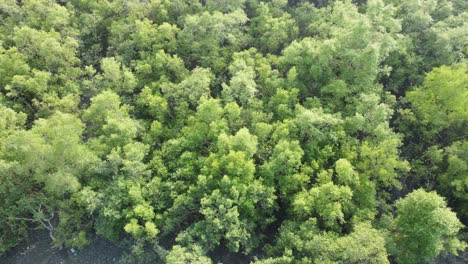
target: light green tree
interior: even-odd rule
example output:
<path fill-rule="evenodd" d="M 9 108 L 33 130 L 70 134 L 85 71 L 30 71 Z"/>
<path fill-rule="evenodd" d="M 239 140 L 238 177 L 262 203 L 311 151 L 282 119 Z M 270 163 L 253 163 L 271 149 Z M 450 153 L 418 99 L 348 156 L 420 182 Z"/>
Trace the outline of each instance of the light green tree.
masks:
<path fill-rule="evenodd" d="M 409 194 L 396 202 L 397 214 L 395 221 L 395 229 L 393 233 L 393 237 L 395 244 L 395 256 L 400 263 L 430 263 L 441 253 L 448 253 L 457 254 L 457 251 L 465 249 L 467 245 L 456 237 L 463 226 L 457 218 L 455 213 L 448 208 L 445 199 L 434 192 L 427 192 L 422 189 L 419 189 Z"/>

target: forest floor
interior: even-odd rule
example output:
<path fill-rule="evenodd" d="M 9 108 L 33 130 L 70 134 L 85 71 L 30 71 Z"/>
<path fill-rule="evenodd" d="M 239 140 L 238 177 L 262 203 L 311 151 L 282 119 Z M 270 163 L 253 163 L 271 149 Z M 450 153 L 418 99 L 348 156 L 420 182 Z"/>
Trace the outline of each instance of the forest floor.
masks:
<path fill-rule="evenodd" d="M 46 231 L 36 232 L 31 234 L 29 238 L 14 248 L 9 252 L 3 256 L 0 256 L 0 263 L 3 264 L 104 264 L 119 263 L 119 260 L 124 250 L 116 244 L 104 239 L 96 238 L 92 239 L 91 243 L 82 250 L 78 250 L 74 253 L 69 249 L 61 249 L 53 248 L 50 243 L 50 239 Z"/>
<path fill-rule="evenodd" d="M 73 254 L 70 249 L 57 249 L 52 247 L 50 243 L 50 239 L 46 231 L 31 233 L 31 236 L 6 254 L 0 257 L 0 264 L 109 264 L 118 263 L 124 251 L 119 245 L 110 241 L 100 238 L 96 238 L 92 239 L 91 243 L 82 250 L 78 250 Z M 464 264 L 468 263 L 468 251 L 466 251 L 458 257 L 453 256 L 441 257 L 435 262 L 438 264 Z M 237 259 L 233 261 L 226 260 L 233 257 L 228 257 L 220 258 L 224 264 L 235 263 L 242 263 Z"/>

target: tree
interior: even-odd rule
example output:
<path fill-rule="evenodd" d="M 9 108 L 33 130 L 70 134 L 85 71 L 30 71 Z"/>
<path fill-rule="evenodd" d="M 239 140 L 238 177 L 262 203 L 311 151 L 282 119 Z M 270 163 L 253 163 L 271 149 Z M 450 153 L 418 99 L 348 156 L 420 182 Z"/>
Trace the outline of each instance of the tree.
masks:
<path fill-rule="evenodd" d="M 387 252 L 385 245 L 385 234 L 381 231 L 374 228 L 368 223 L 358 223 L 355 227 L 352 233 L 347 236 L 341 237 L 337 239 L 337 249 L 329 258 L 340 263 L 340 262 L 351 263 L 389 263 Z"/>
<path fill-rule="evenodd" d="M 55 75 L 58 80 L 62 81 L 66 84 L 63 88 L 73 89 L 78 88 L 69 83 L 80 76 L 80 69 L 77 67 L 80 61 L 76 56 L 78 44 L 76 40 L 70 37 L 63 37 L 57 32 L 52 31 L 50 32 L 39 30 L 26 26 L 16 29 L 13 39 L 16 46 L 19 49 L 26 55 L 28 64 L 31 68 L 35 68 L 39 70 L 47 71 Z"/>
<path fill-rule="evenodd" d="M 285 199 L 290 199 L 289 195 L 296 190 L 301 189 L 304 179 L 297 174 L 299 171 L 301 164 L 301 159 L 304 153 L 300 146 L 298 141 L 289 141 L 282 139 L 278 143 L 274 148 L 269 161 L 264 166 L 263 175 L 265 182 L 277 188 Z"/>
<path fill-rule="evenodd" d="M 195 109 L 197 105 L 198 106 L 200 98 L 210 96 L 210 86 L 214 78 L 213 75 L 209 69 L 199 68 L 195 68 L 189 76 L 188 76 L 178 84 L 166 83 L 161 84 L 161 91 L 164 96 L 170 101 L 179 102 L 186 102 Z"/>
<path fill-rule="evenodd" d="M 304 221 L 287 221 L 281 225 L 278 238 L 275 245 L 268 251 L 269 255 L 277 255 L 257 263 L 354 263 L 389 263 L 385 246 L 385 237 L 382 232 L 374 228 L 368 223 L 358 223 L 350 234 L 343 236 L 338 236 L 331 232 L 320 232 L 315 219 L 311 218 Z M 277 256 L 283 254 L 283 256 Z"/>
<path fill-rule="evenodd" d="M 87 134 L 91 139 L 89 143 L 95 151 L 102 155 L 109 153 L 112 148 L 125 145 L 133 140 L 137 135 L 139 128 L 139 123 L 130 117 L 128 105 L 121 105 L 120 97 L 115 93 L 111 91 L 105 91 L 91 99 L 91 104 L 88 109 L 85 110 L 83 116 L 84 120 L 89 123 L 87 130 Z"/>
<path fill-rule="evenodd" d="M 0 255 L 20 242 L 33 227 L 47 229 L 55 247 L 82 248 L 96 236 L 112 240 L 124 240 L 122 262 L 129 263 L 189 263 L 232 262 L 279 263 L 425 263 L 439 255 L 464 249 L 462 223 L 468 221 L 467 134 L 467 40 L 468 3 L 460 0 L 73 0 L 0 0 Z"/>
<path fill-rule="evenodd" d="M 26 61 L 26 56 L 18 51 L 15 47 L 8 49 L 6 49 L 0 46 L 0 86 L 2 89 L 11 82 L 13 77 L 17 75 L 25 75 L 29 73 L 30 69 L 29 65 Z"/>
<path fill-rule="evenodd" d="M 185 19 L 184 26 L 178 36 L 180 45 L 178 50 L 186 60 L 186 63 L 191 66 L 198 65 L 205 68 L 211 68 L 217 74 L 220 70 L 226 67 L 227 61 L 232 53 L 244 46 L 245 39 L 244 34 L 244 24 L 247 23 L 248 19 L 244 12 L 239 9 L 230 13 L 224 14 L 216 11 L 212 14 L 205 12 L 200 14 L 187 16 Z M 226 43 L 228 47 L 224 47 Z"/>
<path fill-rule="evenodd" d="M 468 113 L 465 106 L 467 95 L 467 88 L 465 84 L 467 79 L 466 64 L 455 64 L 449 67 L 443 66 L 435 69 L 428 73 L 422 86 L 414 88 L 407 92 L 406 98 L 409 102 L 411 108 L 400 110 L 399 127 L 406 137 L 407 146 L 403 149 L 412 159 L 412 171 L 416 177 L 412 178 L 415 185 L 420 182 L 437 190 L 448 199 L 451 206 L 455 207 L 460 215 L 465 217 L 468 212 L 463 205 L 465 200 L 462 189 L 465 185 L 461 175 L 464 174 L 466 163 L 463 158 L 465 145 L 466 124 L 468 119 Z"/>
<path fill-rule="evenodd" d="M 238 9 L 244 9 L 246 0 L 224 0 L 220 1 L 212 0 L 208 0 L 204 3 L 208 9 L 213 11 L 230 12 L 234 11 Z"/>
<path fill-rule="evenodd" d="M 211 259 L 203 255 L 201 250 L 198 246 L 193 246 L 193 249 L 188 249 L 177 245 L 172 248 L 172 249 L 166 257 L 166 262 L 169 264 L 181 264 L 185 263 L 204 264 L 208 264 L 212 263 Z"/>
<path fill-rule="evenodd" d="M 71 10 L 53 1 L 45 0 L 47 1 L 35 0 L 26 0 L 22 6 L 23 16 L 27 25 L 34 28 L 49 31 L 55 30 L 56 31 L 64 31 L 66 32 L 72 29 L 70 25 Z"/>
<path fill-rule="evenodd" d="M 254 99 L 257 92 L 256 84 L 255 79 L 255 72 L 253 68 L 246 65 L 244 61 L 240 60 L 241 61 L 235 61 L 229 68 L 232 77 L 229 85 L 223 83 L 222 87 L 224 91 L 222 91 L 224 99 L 228 102 L 235 101 L 241 106 L 248 105 Z"/>
<path fill-rule="evenodd" d="M 248 157 L 252 157 L 256 153 L 257 149 L 257 137 L 250 134 L 248 128 L 241 128 L 235 135 L 231 136 L 225 134 L 221 134 L 218 138 L 218 148 L 220 153 L 224 153 L 226 154 L 230 151 L 241 151 L 245 153 Z"/>
<path fill-rule="evenodd" d="M 108 58 L 103 58 L 101 61 L 101 65 L 102 75 L 95 76 L 96 81 L 98 82 L 98 86 L 102 89 L 108 89 L 120 94 L 127 94 L 132 93 L 135 88 L 136 84 L 136 80 L 132 72 L 120 63 L 116 61 L 116 59 L 112 57 Z"/>
<path fill-rule="evenodd" d="M 0 231 L 2 235 L 0 239 L 0 254 L 4 253 L 11 247 L 17 244 L 20 239 L 27 233 L 27 223 L 14 218 L 22 216 L 25 209 L 22 205 L 29 205 L 34 204 L 33 207 L 36 207 L 31 198 L 26 195 L 28 191 L 32 189 L 32 182 L 27 180 L 20 175 L 20 178 L 14 174 L 19 163 L 5 159 L 4 154 L 6 138 L 23 130 L 26 122 L 26 115 L 23 113 L 18 113 L 0 103 L 0 180 L 2 184 L 0 184 L 0 198 L 3 202 L 0 206 L 0 210 L 1 224 Z M 35 197 L 37 202 L 40 197 Z"/>
<path fill-rule="evenodd" d="M 44 184 L 45 190 L 50 194 L 60 196 L 68 192 L 73 193 L 80 189 L 80 179 L 92 166 L 96 159 L 95 155 L 81 142 L 81 138 L 83 131 L 83 125 L 79 119 L 71 115 L 58 112 L 47 119 L 38 119 L 32 129 L 28 131 L 19 131 L 6 138 L 4 145 L 5 151 L 4 158 L 8 160 L 17 161 L 17 174 L 29 175 L 36 181 Z"/>
<path fill-rule="evenodd" d="M 427 192 L 419 188 L 396 202 L 397 214 L 395 221 L 395 229 L 393 233 L 393 237 L 395 244 L 395 255 L 400 263 L 413 263 L 417 262 L 424 263 L 430 263 L 438 255 L 445 252 L 449 252 L 457 255 L 457 251 L 466 248 L 466 244 L 457 238 L 458 233 L 463 226 L 456 216 L 456 214 L 446 207 L 446 202 L 443 197 L 434 192 Z"/>
<path fill-rule="evenodd" d="M 266 3 L 260 3 L 256 11 L 256 16 L 252 20 L 252 24 L 250 27 L 250 32 L 258 49 L 263 52 L 277 54 L 288 44 L 297 37 L 298 29 L 295 22 L 288 13 L 285 12 L 280 15 L 273 15 Z"/>
<path fill-rule="evenodd" d="M 463 126 L 468 120 L 468 113 L 465 104 L 468 99 L 468 89 L 466 84 L 468 81 L 467 68 L 467 64 L 456 64 L 452 66 L 444 66 L 434 69 L 426 75 L 423 86 L 417 87 L 413 90 L 408 92 L 406 96 L 414 110 L 417 119 L 420 120 L 422 126 L 427 127 L 427 137 L 431 137 L 445 129 L 451 128 L 456 130 Z"/>
<path fill-rule="evenodd" d="M 383 78 L 387 89 L 402 97 L 409 87 L 421 85 L 424 79 L 424 75 L 433 68 L 445 65 L 449 65 L 460 61 L 461 58 L 466 57 L 466 50 L 461 42 L 466 41 L 466 35 L 463 34 L 463 27 L 466 27 L 466 8 L 453 8 L 458 3 L 454 1 L 437 0 L 423 1 L 410 0 L 412 1 L 395 1 L 396 13 L 396 17 L 401 20 L 401 27 L 403 35 L 399 45 L 399 49 L 392 53 L 387 62 L 393 68 L 388 78 Z"/>
<path fill-rule="evenodd" d="M 25 119 L 24 114 L 14 114 L 10 109 L 2 109 L 5 116 L 5 122 L 0 123 L 7 129 L 2 134 L 2 142 L 0 146 L 0 178 L 2 182 L 0 186 L 0 196 L 4 202 L 0 207 L 0 213 L 4 227 L 1 232 L 8 236 L 0 240 L 0 251 L 4 251 L 6 247 L 12 246 L 19 237 L 23 236 L 27 225 L 35 225 L 47 229 L 53 242 L 60 246 L 61 242 L 55 225 L 60 202 L 79 191 L 87 176 L 92 173 L 98 162 L 97 157 L 83 143 L 81 139 L 84 127 L 80 120 L 74 116 L 58 112 L 46 119 L 37 119 L 31 129 L 26 131 L 21 128 Z"/>
<path fill-rule="evenodd" d="M 453 204 L 458 214 L 465 219 L 468 215 L 468 207 L 466 206 L 468 199 L 467 193 L 465 191 L 468 186 L 468 180 L 466 176 L 468 172 L 467 156 L 468 150 L 468 142 L 464 141 L 456 141 L 448 147 L 442 150 L 436 148 L 430 149 L 428 156 L 434 161 L 435 168 L 446 168 L 445 172 L 443 169 L 436 172 L 439 176 L 437 180 L 438 184 L 437 189 L 448 198 L 453 198 Z"/>
<path fill-rule="evenodd" d="M 26 115 L 23 113 L 18 113 L 2 104 L 0 104 L 0 112 L 2 117 L 0 120 L 0 138 L 3 139 L 7 138 L 9 135 L 13 134 L 19 130 L 23 129 L 26 122 Z"/>
<path fill-rule="evenodd" d="M 294 197 L 292 211 L 300 217 L 311 217 L 315 216 L 323 226 L 324 228 L 332 230 L 339 231 L 341 225 L 345 223 L 344 213 L 343 212 L 350 202 L 352 197 L 352 192 L 350 188 L 346 186 L 337 186 L 329 182 L 313 188 L 308 191 L 304 191 L 299 193 Z"/>
<path fill-rule="evenodd" d="M 379 73 L 383 71 L 380 67 L 380 63 L 387 57 L 389 53 L 397 47 L 395 37 L 398 28 L 393 28 L 386 25 L 379 25 L 387 30 L 382 30 L 373 22 L 376 12 L 369 8 L 369 14 L 362 14 L 358 12 L 357 7 L 348 1 L 342 2 L 338 1 L 329 6 L 321 19 L 311 26 L 315 30 L 316 38 L 305 38 L 300 41 L 295 41 L 284 50 L 283 64 L 295 66 L 300 82 L 301 97 L 318 96 L 320 90 L 332 81 L 342 80 L 349 86 L 350 92 L 362 92 L 370 90 Z M 374 46 L 374 38 L 383 41 Z M 388 19 L 395 20 L 390 15 Z"/>
<path fill-rule="evenodd" d="M 274 199 L 273 188 L 266 186 L 260 181 L 254 179 L 254 164 L 243 152 L 230 150 L 228 154 L 223 155 L 211 154 L 205 161 L 205 165 L 201 170 L 202 175 L 198 176 L 197 183 L 188 191 L 187 196 L 178 200 L 186 202 L 192 202 L 195 208 L 203 217 L 177 236 L 177 240 L 185 245 L 197 243 L 206 251 L 210 251 L 220 245 L 221 241 L 226 241 L 229 252 L 237 252 L 242 251 L 248 253 L 260 242 L 259 238 L 254 236 L 255 230 L 263 228 L 272 221 L 271 214 L 274 207 Z M 170 209 L 171 215 L 184 209 L 177 206 Z"/>

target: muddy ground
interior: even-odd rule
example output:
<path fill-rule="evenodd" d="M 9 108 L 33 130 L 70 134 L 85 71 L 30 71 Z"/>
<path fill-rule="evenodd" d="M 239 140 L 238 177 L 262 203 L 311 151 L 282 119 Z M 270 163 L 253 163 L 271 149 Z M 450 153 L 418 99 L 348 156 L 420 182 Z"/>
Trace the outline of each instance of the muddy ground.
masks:
<path fill-rule="evenodd" d="M 61 250 L 51 247 L 49 235 L 45 232 L 37 232 L 30 235 L 30 237 L 14 248 L 8 253 L 0 257 L 0 264 L 108 264 L 119 263 L 124 251 L 122 247 L 115 243 L 101 238 L 93 238 L 91 243 L 82 250 L 77 251 L 74 253 L 69 249 L 65 249 Z M 436 264 L 468 264 L 468 251 L 466 251 L 461 256 L 457 257 L 454 256 L 442 257 L 437 260 Z M 218 254 L 216 263 L 223 263 L 227 264 L 234 263 L 249 263 L 246 259 L 241 260 L 238 256 L 219 256 Z"/>
<path fill-rule="evenodd" d="M 104 239 L 94 238 L 91 243 L 80 251 L 76 251 L 73 254 L 70 249 L 65 249 L 61 250 L 51 247 L 49 235 L 45 232 L 35 232 L 26 240 L 9 252 L 3 256 L 0 256 L 0 263 L 3 264 L 105 264 L 118 263 L 123 251 L 124 250 L 117 245 Z"/>

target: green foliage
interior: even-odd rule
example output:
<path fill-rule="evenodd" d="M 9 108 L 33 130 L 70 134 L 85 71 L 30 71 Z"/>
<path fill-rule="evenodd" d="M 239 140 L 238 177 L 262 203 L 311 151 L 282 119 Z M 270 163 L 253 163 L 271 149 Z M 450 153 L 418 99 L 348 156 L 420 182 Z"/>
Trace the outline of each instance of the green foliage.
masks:
<path fill-rule="evenodd" d="M 232 51 L 237 51 L 243 46 L 245 41 L 243 25 L 249 20 L 241 8 L 229 13 L 223 14 L 216 11 L 211 14 L 207 12 L 202 13 L 198 15 L 190 15 L 185 18 L 183 29 L 178 36 L 180 45 L 180 52 L 190 65 L 198 65 L 211 68 L 217 72 L 226 67 L 226 59 Z M 224 47 L 225 43 L 229 48 Z"/>
<path fill-rule="evenodd" d="M 456 8 L 458 1 L 423 1 L 412 0 L 408 1 L 395 1 L 396 13 L 401 20 L 403 36 L 399 44 L 400 48 L 389 57 L 388 63 L 393 69 L 389 77 L 386 81 L 386 88 L 402 96 L 408 88 L 417 85 L 421 85 L 424 78 L 424 74 L 439 66 L 452 64 L 458 62 L 467 55 L 466 42 L 468 37 L 464 33 L 466 30 L 466 6 L 461 8 Z"/>
<path fill-rule="evenodd" d="M 10 135 L 13 134 L 24 127 L 26 120 L 26 115 L 23 113 L 18 113 L 2 104 L 0 104 L 0 114 L 2 118 L 0 120 L 0 138 L 5 138 Z"/>
<path fill-rule="evenodd" d="M 210 85 L 214 77 L 213 76 L 210 70 L 202 68 L 195 68 L 188 77 L 178 84 L 166 83 L 162 84 L 161 90 L 165 97 L 169 99 L 178 102 L 186 102 L 193 106 L 197 106 L 199 101 L 201 97 L 206 97 L 210 95 Z"/>
<path fill-rule="evenodd" d="M 223 84 L 223 95 L 225 100 L 229 102 L 235 100 L 241 105 L 247 105 L 254 99 L 257 92 L 255 78 L 255 72 L 252 67 L 247 66 L 243 60 L 235 61 L 229 68 L 229 70 L 232 75 L 229 85 Z"/>
<path fill-rule="evenodd" d="M 316 0 L 312 1 L 292 0 L 99 0 L 28 0 L 22 1 L 0 0 L 0 255 L 22 241 L 31 228 L 46 228 L 55 247 L 84 247 L 95 235 L 122 243 L 125 252 L 120 262 L 132 263 L 199 263 L 234 262 L 233 258 L 260 263 L 420 263 L 430 262 L 441 254 L 454 253 L 465 248 L 466 231 L 461 227 L 468 222 L 467 169 L 467 37 L 468 5 L 463 0 Z"/>
<path fill-rule="evenodd" d="M 90 137 L 94 137 L 89 142 L 97 153 L 107 154 L 113 148 L 119 146 L 123 146 L 128 143 L 137 136 L 139 126 L 138 122 L 129 116 L 129 109 L 128 105 L 122 105 L 119 96 L 115 93 L 111 91 L 105 91 L 91 99 L 91 105 L 84 111 L 83 118 L 89 125 L 87 131 Z"/>
<path fill-rule="evenodd" d="M 362 92 L 371 89 L 376 78 L 381 71 L 380 64 L 396 46 L 395 33 L 397 29 L 380 24 L 379 26 L 373 23 L 375 12 L 368 15 L 359 13 L 356 7 L 348 1 L 342 2 L 338 1 L 329 6 L 319 21 L 310 25 L 315 31 L 316 38 L 305 38 L 300 41 L 295 41 L 284 50 L 284 64 L 295 66 L 298 74 L 302 96 L 318 96 L 322 88 L 336 80 L 341 80 L 350 86 L 350 92 Z M 388 19 L 395 19 L 390 16 Z M 380 39 L 376 43 L 375 39 Z"/>
<path fill-rule="evenodd" d="M 306 192 L 301 192 L 294 198 L 292 211 L 300 217 L 305 217 L 316 216 L 326 229 L 338 230 L 339 225 L 345 222 L 343 211 L 343 209 L 350 201 L 352 197 L 352 192 L 349 187 L 343 186 L 337 186 L 332 183 L 327 183 L 313 188 Z"/>
<path fill-rule="evenodd" d="M 320 233 L 315 219 L 311 218 L 303 222 L 289 221 L 283 224 L 280 228 L 280 233 L 274 247 L 267 251 L 271 254 L 284 254 L 283 257 L 270 258 L 256 263 L 389 263 L 385 246 L 385 235 L 380 231 L 375 229 L 368 223 L 360 223 L 356 225 L 354 230 L 348 235 L 340 237 L 333 233 L 324 232 Z"/>
<path fill-rule="evenodd" d="M 19 131 L 6 138 L 4 144 L 4 158 L 7 160 L 14 160 L 17 164 L 17 173 L 25 175 L 30 175 L 37 182 L 43 183 L 47 192 L 54 195 L 61 195 L 67 192 L 76 192 L 80 187 L 79 179 L 87 170 L 89 165 L 96 161 L 96 157 L 81 141 L 81 137 L 83 130 L 83 125 L 79 119 L 71 115 L 58 112 L 48 119 L 38 119 L 31 130 L 27 131 Z"/>
<path fill-rule="evenodd" d="M 166 258 L 166 263 L 171 264 L 181 264 L 185 263 L 204 264 L 208 264 L 213 262 L 207 257 L 203 255 L 201 250 L 199 247 L 195 246 L 191 249 L 184 248 L 180 246 L 176 245 L 172 249 L 169 253 Z"/>
<path fill-rule="evenodd" d="M 399 122 L 401 129 L 405 134 L 408 145 L 404 151 L 415 156 L 412 167 L 416 182 L 421 181 L 435 189 L 453 202 L 451 204 L 461 216 L 466 217 L 468 211 L 465 205 L 466 198 L 464 194 L 465 182 L 462 178 L 466 178 L 466 143 L 464 139 L 466 134 L 466 126 L 468 119 L 468 112 L 465 105 L 468 88 L 466 84 L 466 64 L 462 63 L 436 68 L 426 75 L 423 85 L 414 88 L 406 93 L 406 98 L 411 104 L 411 108 L 402 110 Z"/>
<path fill-rule="evenodd" d="M 114 58 L 102 58 L 100 66 L 103 72 L 101 76 L 96 76 L 97 81 L 101 89 L 108 89 L 113 91 L 117 93 L 132 93 L 136 85 L 136 81 L 134 75 L 124 66 L 119 63 Z"/>
<path fill-rule="evenodd" d="M 456 128 L 465 124 L 468 119 L 468 111 L 466 108 L 466 103 L 468 99 L 468 84 L 467 64 L 458 64 L 450 67 L 444 66 L 435 69 L 426 75 L 423 86 L 410 91 L 406 94 L 406 98 L 410 101 L 414 110 L 416 117 L 421 123 L 421 125 L 427 127 L 428 136 L 432 136 L 444 129 L 452 128 Z"/>
<path fill-rule="evenodd" d="M 417 262 L 424 263 L 428 263 L 432 262 L 434 258 L 442 252 L 449 252 L 457 255 L 457 250 L 462 250 L 466 247 L 465 243 L 457 239 L 457 233 L 463 226 L 457 218 L 455 213 L 446 207 L 446 203 L 443 197 L 434 192 L 428 192 L 420 189 L 413 192 L 396 202 L 397 212 L 397 217 L 395 220 L 395 229 L 393 237 L 396 247 L 396 256 L 400 263 L 413 263 Z"/>
<path fill-rule="evenodd" d="M 297 37 L 298 29 L 294 21 L 286 11 L 280 15 L 273 15 L 266 3 L 260 3 L 256 11 L 256 17 L 252 21 L 252 26 L 250 27 L 252 36 L 255 40 L 254 43 L 258 49 L 266 53 L 277 53 L 283 49 L 288 44 Z"/>
<path fill-rule="evenodd" d="M 468 185 L 468 180 L 466 176 L 468 173 L 468 143 L 465 141 L 456 141 L 450 146 L 446 148 L 443 152 L 438 149 L 431 149 L 430 158 L 435 161 L 436 166 L 446 168 L 446 171 L 442 172 L 438 180 L 441 192 L 447 196 L 445 197 L 454 197 L 456 202 L 455 205 L 458 213 L 463 216 L 468 215 L 468 207 L 465 205 L 468 198 L 466 191 L 465 191 Z M 446 159 L 443 159 L 445 155 Z"/>

